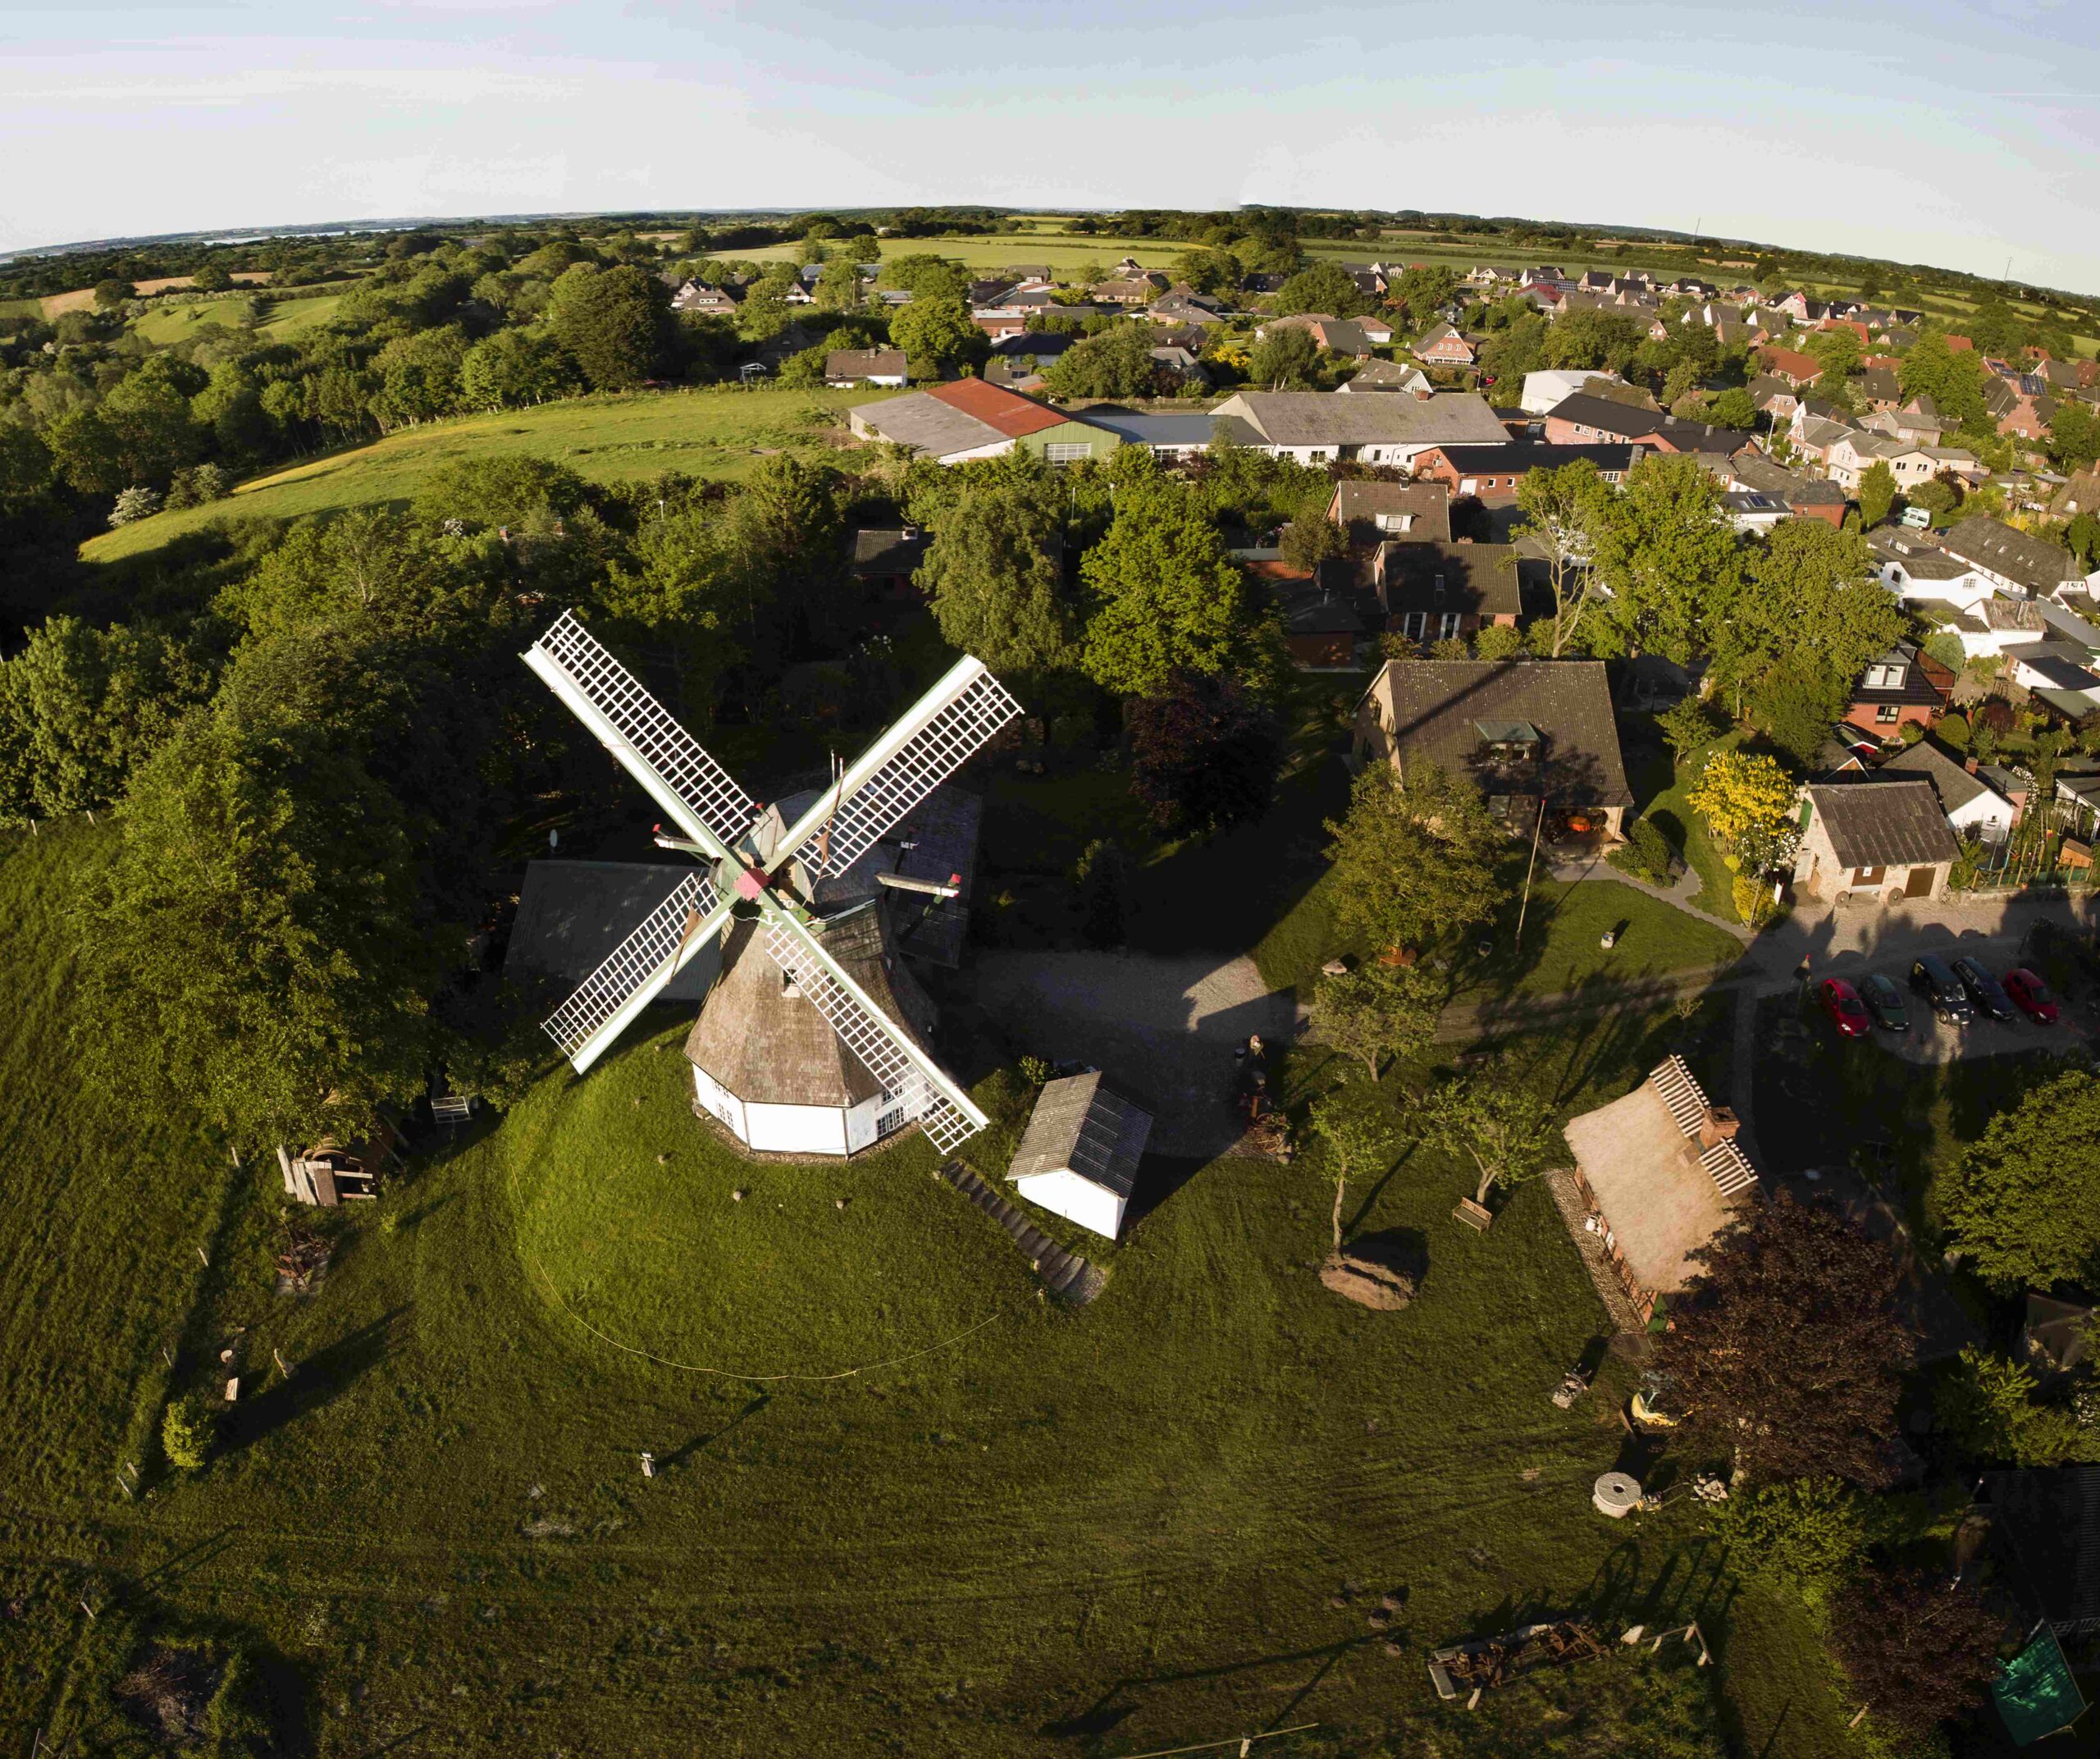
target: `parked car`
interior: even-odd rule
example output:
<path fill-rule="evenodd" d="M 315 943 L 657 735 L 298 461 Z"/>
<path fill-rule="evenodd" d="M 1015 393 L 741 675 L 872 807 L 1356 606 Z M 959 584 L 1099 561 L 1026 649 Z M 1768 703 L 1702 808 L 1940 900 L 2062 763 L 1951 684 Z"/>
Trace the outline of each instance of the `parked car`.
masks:
<path fill-rule="evenodd" d="M 1908 1013 L 1899 988 L 1888 976 L 1879 973 L 1870 973 L 1861 978 L 1858 987 L 1861 998 L 1882 1029 L 1897 1033 L 1907 1032 L 1909 1024 Z"/>
<path fill-rule="evenodd" d="M 1833 978 L 1824 980 L 1819 986 L 1818 994 L 1823 1008 L 1840 1036 L 1848 1038 L 1869 1037 L 1873 1029 L 1872 1018 L 1857 992 L 1848 981 Z"/>
<path fill-rule="evenodd" d="M 2044 1026 L 2055 1026 L 2060 1020 L 2059 1007 L 2045 983 L 2032 971 L 2017 967 L 2006 974 L 2002 985 L 2013 1003 L 2034 1023 Z"/>
<path fill-rule="evenodd" d="M 1946 1023 L 1961 1025 L 1969 1023 L 1974 1013 L 1968 995 L 1947 966 L 1938 957 L 1929 954 L 1916 958 L 1911 970 L 1911 985 L 1914 992 L 1924 997 L 1937 1018 Z"/>
<path fill-rule="evenodd" d="M 1965 956 L 1952 962 L 1952 971 L 1974 1005 L 1993 1020 L 2011 1021 L 2017 1017 L 2016 1011 L 1999 981 L 1974 958 Z"/>

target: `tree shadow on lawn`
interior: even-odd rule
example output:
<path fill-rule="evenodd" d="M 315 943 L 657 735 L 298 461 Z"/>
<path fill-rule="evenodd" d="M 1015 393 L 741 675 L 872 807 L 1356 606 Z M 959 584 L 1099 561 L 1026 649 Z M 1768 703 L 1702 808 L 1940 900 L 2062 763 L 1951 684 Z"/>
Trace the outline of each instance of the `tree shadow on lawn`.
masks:
<path fill-rule="evenodd" d="M 255 1398 L 235 1405 L 221 1431 L 221 1451 L 229 1454 L 241 1451 L 294 1420 L 309 1415 L 331 1403 L 365 1373 L 386 1359 L 395 1340 L 397 1323 L 410 1311 L 409 1304 L 404 1303 L 295 1365 L 289 1378 L 282 1378 Z"/>
<path fill-rule="evenodd" d="M 1338 1663 L 1351 1653 L 1374 1643 L 1394 1641 L 1412 1642 L 1405 1629 L 1390 1628 L 1317 1647 L 1262 1656 L 1203 1668 L 1125 1676 L 1114 1681 L 1088 1705 L 1041 1725 L 1038 1733 L 1052 1739 L 1081 1740 L 1089 1752 L 1099 1752 L 1099 1743 L 1139 1709 L 1144 1694 L 1150 1689 L 1201 1681 L 1222 1681 L 1272 1669 L 1298 1670 L 1310 1664 L 1311 1671 L 1281 1708 L 1267 1716 L 1264 1726 L 1273 1729 L 1293 1716 Z"/>
<path fill-rule="evenodd" d="M 1572 1594 L 1539 1588 L 1509 1596 L 1472 1618 L 1463 1640 L 1480 1641 L 1532 1624 L 1562 1618 L 1586 1619 L 1609 1642 L 1631 1624 L 1646 1624 L 1652 1633 L 1724 1615 L 1736 1591 L 1725 1568 L 1725 1548 L 1712 1539 L 1701 1538 L 1670 1548 L 1650 1577 L 1640 1541 L 1629 1537 L 1611 1549 L 1585 1587 Z"/>

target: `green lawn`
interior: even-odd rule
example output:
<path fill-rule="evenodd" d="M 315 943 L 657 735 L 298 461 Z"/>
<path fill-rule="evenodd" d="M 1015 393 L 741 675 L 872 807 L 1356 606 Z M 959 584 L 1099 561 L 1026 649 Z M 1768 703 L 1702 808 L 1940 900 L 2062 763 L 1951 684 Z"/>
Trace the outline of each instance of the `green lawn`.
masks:
<path fill-rule="evenodd" d="M 85 827 L 8 844 L 0 861 L 0 958 L 17 1003 L 0 1034 L 7 1181 L 0 1206 L 0 1592 L 22 1603 L 0 1661 L 0 1740 L 111 1746 L 121 1725 L 109 1693 L 147 1636 L 208 1636 L 246 1650 L 289 1751 L 438 1752 L 1122 1754 L 1310 1720 L 1320 1734 L 1276 1751 L 1357 1754 L 1398 1732 L 1454 1752 L 1491 1751 L 1430 1693 L 1421 1650 L 1543 1610 L 1590 1609 L 1605 1622 L 1698 1615 L 1729 1642 L 1726 1573 L 1688 1501 L 1627 1528 L 1595 1518 L 1586 1487 L 1618 1456 L 1623 1367 L 1568 1414 L 1545 1395 L 1596 1335 L 1602 1315 L 1546 1192 L 1525 1186 L 1485 1237 L 1449 1220 L 1468 1172 L 1429 1152 L 1350 1187 L 1347 1225 L 1425 1259 L 1421 1297 L 1402 1314 L 1367 1314 L 1318 1287 L 1328 1204 L 1309 1170 L 1234 1158 L 1183 1169 L 1116 1253 L 1107 1291 L 1081 1312 L 1045 1303 L 1006 1239 L 943 1184 L 919 1140 L 848 1167 L 751 1166 L 690 1117 L 677 1013 L 655 1014 L 585 1081 L 552 1075 L 507 1119 L 429 1154 L 377 1204 L 333 1213 L 335 1261 L 310 1299 L 272 1291 L 284 1222 L 274 1167 L 232 1169 L 203 1140 L 168 1134 L 80 1090 L 70 1071 L 66 903 L 113 834 Z M 1541 1076 L 1571 1111 L 1626 1087 L 1691 1029 L 1665 1011 L 1631 1011 L 1534 1038 Z M 159 1346 L 176 1350 L 175 1386 L 215 1392 L 230 1371 L 243 1379 L 212 1465 L 194 1480 L 167 1478 L 146 1441 L 167 1382 Z M 1729 1667 L 1710 1673 L 1760 1728 L 1803 1685 Z M 1819 1759 L 1840 1750 L 1787 1734 L 1770 1752 Z M 134 1458 L 150 1489 L 133 1504 L 115 1477 Z M 1389 1634 L 1365 1616 L 1383 1592 L 1401 1600 Z M 977 1146 L 994 1172 L 1010 1129 Z"/>
<path fill-rule="evenodd" d="M 248 516 L 285 518 L 411 498 L 431 469 L 463 457 L 527 454 L 553 459 L 596 482 L 625 480 L 676 469 L 697 476 L 734 480 L 771 450 L 824 453 L 834 443 L 845 408 L 886 393 L 744 390 L 740 387 L 582 398 L 524 410 L 459 418 L 409 429 L 243 483 L 227 500 L 158 515 L 89 540 L 81 549 L 84 560 L 102 562 L 144 553 L 218 519 Z"/>
<path fill-rule="evenodd" d="M 1659 741 L 1629 743 L 1627 752 L 1628 769 L 1640 816 L 1655 825 L 1673 849 L 1699 877 L 1700 887 L 1691 900 L 1695 907 L 1732 923 L 1742 921 L 1732 900 L 1733 875 L 1687 798 L 1709 755 L 1740 743 L 1740 734 L 1729 733 L 1678 762 Z"/>
<path fill-rule="evenodd" d="M 212 297 L 198 297 L 157 300 L 131 326 L 134 332 L 151 343 L 165 345 L 184 340 L 207 324 L 216 322 L 231 329 L 238 327 L 247 295 L 235 294 Z M 325 294 L 268 303 L 267 318 L 258 327 L 257 334 L 270 339 L 281 339 L 321 324 L 333 316 L 340 302 L 340 294 Z"/>

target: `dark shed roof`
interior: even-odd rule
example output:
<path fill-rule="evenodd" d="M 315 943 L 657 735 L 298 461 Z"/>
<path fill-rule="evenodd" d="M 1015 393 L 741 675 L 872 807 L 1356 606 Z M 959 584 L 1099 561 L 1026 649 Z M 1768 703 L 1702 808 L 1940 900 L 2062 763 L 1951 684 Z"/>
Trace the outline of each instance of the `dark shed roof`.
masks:
<path fill-rule="evenodd" d="M 1985 1474 L 1993 1517 L 2012 1546 L 2046 1620 L 2058 1629 L 2100 1621 L 2100 1467 L 2083 1464 L 2048 1470 L 2006 1471 Z"/>
<path fill-rule="evenodd" d="M 1810 786 L 1807 791 L 1813 811 L 1822 823 L 1839 865 L 1852 868 L 1897 866 L 1953 861 L 1960 853 L 1931 784 L 1926 780 L 1880 780 L 1868 785 Z"/>
<path fill-rule="evenodd" d="M 1153 1122 L 1150 1114 L 1112 1091 L 1097 1072 L 1055 1080 L 1044 1085 L 1008 1174 L 1011 1181 L 1067 1170 L 1125 1199 L 1134 1190 L 1135 1174 Z"/>

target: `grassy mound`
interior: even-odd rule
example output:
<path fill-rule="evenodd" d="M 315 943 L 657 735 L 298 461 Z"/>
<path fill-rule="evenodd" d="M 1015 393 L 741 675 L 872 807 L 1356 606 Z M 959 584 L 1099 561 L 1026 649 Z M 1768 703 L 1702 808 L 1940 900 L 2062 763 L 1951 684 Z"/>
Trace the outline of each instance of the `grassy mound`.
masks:
<path fill-rule="evenodd" d="M 557 1078 L 542 1085 L 507 1125 L 518 1250 L 537 1292 L 605 1340 L 669 1360 L 755 1373 L 829 1373 L 935 1346 L 1030 1295 L 1025 1266 L 955 1193 L 931 1176 L 937 1161 L 929 1143 L 914 1133 L 883 1153 L 846 1163 L 749 1162 L 691 1112 L 690 1070 L 679 1049 L 689 1022 L 681 1010 L 653 1037 L 637 1037 L 580 1082 Z"/>

